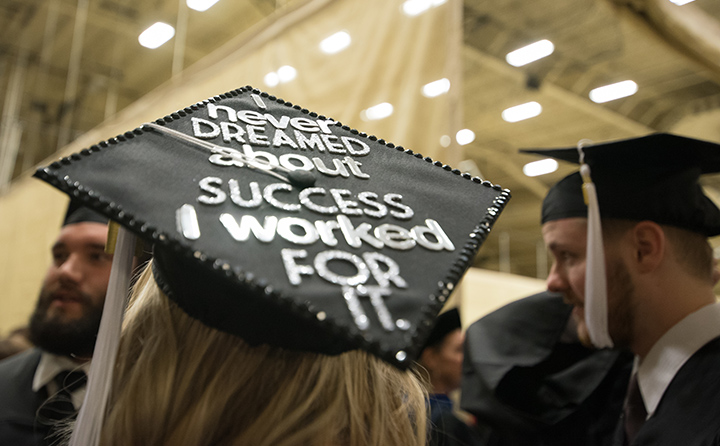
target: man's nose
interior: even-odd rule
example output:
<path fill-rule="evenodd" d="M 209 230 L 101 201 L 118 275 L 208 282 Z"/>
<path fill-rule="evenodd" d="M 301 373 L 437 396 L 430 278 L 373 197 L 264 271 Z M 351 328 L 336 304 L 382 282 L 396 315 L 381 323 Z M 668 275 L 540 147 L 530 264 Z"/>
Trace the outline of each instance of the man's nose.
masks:
<path fill-rule="evenodd" d="M 69 255 L 65 261 L 58 267 L 59 277 L 62 282 L 67 282 L 78 283 L 81 281 L 83 274 L 83 266 L 82 261 L 79 255 L 73 253 Z"/>
<path fill-rule="evenodd" d="M 552 266 L 548 276 L 546 280 L 547 289 L 552 292 L 562 292 L 566 290 L 568 286 L 567 280 L 562 272 L 558 269 L 556 262 Z"/>

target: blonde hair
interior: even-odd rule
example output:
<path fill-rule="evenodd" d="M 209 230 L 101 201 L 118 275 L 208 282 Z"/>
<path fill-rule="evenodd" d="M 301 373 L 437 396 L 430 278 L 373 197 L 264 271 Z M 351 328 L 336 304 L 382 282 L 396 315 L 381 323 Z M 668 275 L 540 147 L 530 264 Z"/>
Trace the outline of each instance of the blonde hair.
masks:
<path fill-rule="evenodd" d="M 208 327 L 189 317 L 160 291 L 148 267 L 137 283 L 125 320 L 108 410 L 102 430 L 101 445 L 214 445 L 293 446 L 311 445 L 328 446 L 397 446 L 424 445 L 426 436 L 425 390 L 413 372 L 402 372 L 363 351 L 350 351 L 337 356 L 291 351 L 265 345 L 252 347 L 237 337 Z"/>

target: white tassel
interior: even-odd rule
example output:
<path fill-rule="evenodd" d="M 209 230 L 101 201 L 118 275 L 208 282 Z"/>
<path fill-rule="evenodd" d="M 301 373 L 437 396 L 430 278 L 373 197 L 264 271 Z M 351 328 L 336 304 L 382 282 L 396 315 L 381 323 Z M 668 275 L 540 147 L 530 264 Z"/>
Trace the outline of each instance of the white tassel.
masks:
<path fill-rule="evenodd" d="M 597 348 L 613 348 L 613 342 L 609 334 L 608 321 L 607 284 L 600 212 L 595 185 L 592 181 L 590 173 L 590 167 L 584 163 L 584 154 L 582 148 L 588 142 L 584 140 L 577 145 L 580 153 L 580 172 L 583 179 L 583 191 L 588 210 L 587 240 L 586 249 L 585 307 L 585 321 L 592 344 Z"/>
<path fill-rule="evenodd" d="M 70 446 L 93 446 L 98 445 L 110 389 L 120 336 L 123 314 L 125 309 L 132 270 L 132 262 L 137 238 L 129 231 L 120 226 L 118 233 L 103 313 L 88 378 L 87 391 L 74 429 L 70 441 Z"/>

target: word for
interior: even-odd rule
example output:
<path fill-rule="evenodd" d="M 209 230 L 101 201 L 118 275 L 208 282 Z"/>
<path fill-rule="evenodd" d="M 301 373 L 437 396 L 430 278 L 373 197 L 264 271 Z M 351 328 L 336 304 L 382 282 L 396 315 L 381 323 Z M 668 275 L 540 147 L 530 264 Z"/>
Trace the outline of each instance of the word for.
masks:
<path fill-rule="evenodd" d="M 303 249 L 282 249 L 281 254 L 289 282 L 296 286 L 302 284 L 302 276 L 310 276 L 316 273 L 323 279 L 342 287 L 342 295 L 353 319 L 359 329 L 366 330 L 370 325 L 370 321 L 358 297 L 368 297 L 382 327 L 387 331 L 393 331 L 396 325 L 385 303 L 385 299 L 393 293 L 390 289 L 391 284 L 399 288 L 407 288 L 407 283 L 400 275 L 400 268 L 396 262 L 388 256 L 375 252 L 365 252 L 360 256 L 344 251 L 334 250 L 319 252 L 313 260 L 312 266 L 298 263 L 298 260 L 307 258 L 308 253 Z M 329 262 L 341 262 L 349 265 L 354 274 L 350 275 L 338 273 L 329 267 Z M 402 320 L 397 323 L 398 327 L 408 329 L 409 325 L 406 321 Z M 371 276 L 375 279 L 376 285 L 366 285 Z"/>
<path fill-rule="evenodd" d="M 287 276 L 291 284 L 298 286 L 302 283 L 302 276 L 310 276 L 316 273 L 322 279 L 342 287 L 342 294 L 355 324 L 362 330 L 366 330 L 370 324 L 370 320 L 364 310 L 359 297 L 368 297 L 382 327 L 387 331 L 393 331 L 397 327 L 403 329 L 409 329 L 409 323 L 404 320 L 394 321 L 385 303 L 385 299 L 391 296 L 391 284 L 398 288 L 407 288 L 408 284 L 400 275 L 400 269 L 397 263 L 389 257 L 376 252 L 365 252 L 361 256 L 341 250 L 329 250 L 318 253 L 313 260 L 312 265 L 299 263 L 299 260 L 306 259 L 309 254 L 304 250 L 283 249 L 281 253 Z M 348 265 L 352 275 L 344 274 L 335 271 L 328 265 L 332 262 L 343 263 Z M 368 285 L 368 280 L 372 277 L 378 285 Z"/>
<path fill-rule="evenodd" d="M 297 259 L 306 259 L 308 254 L 306 250 L 281 249 L 281 254 L 288 278 L 292 285 L 301 285 L 303 275 L 311 276 L 316 272 L 320 277 L 329 282 L 337 285 L 353 287 L 366 284 L 371 275 L 380 287 L 386 290 L 392 284 L 399 288 L 407 288 L 407 283 L 399 274 L 400 270 L 398 264 L 388 256 L 375 252 L 365 252 L 360 256 L 349 252 L 338 250 L 329 250 L 318 253 L 313 261 L 313 266 L 298 263 Z M 356 273 L 350 276 L 338 273 L 327 266 L 330 261 L 338 261 L 348 263 Z"/>

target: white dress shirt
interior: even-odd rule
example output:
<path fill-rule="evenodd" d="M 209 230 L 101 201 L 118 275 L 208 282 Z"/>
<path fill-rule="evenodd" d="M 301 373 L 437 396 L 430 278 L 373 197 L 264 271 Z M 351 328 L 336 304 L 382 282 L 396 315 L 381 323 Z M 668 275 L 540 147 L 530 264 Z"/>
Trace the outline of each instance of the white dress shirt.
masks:
<path fill-rule="evenodd" d="M 53 380 L 57 374 L 63 371 L 77 371 L 81 370 L 88 374 L 90 366 L 89 361 L 82 364 L 72 361 L 69 357 L 55 355 L 44 351 L 43 350 L 40 361 L 35 373 L 32 387 L 35 392 L 39 391 L 42 387 L 47 386 L 49 396 L 51 396 L 59 390 L 58 387 Z M 72 401 L 76 409 L 82 404 L 86 390 L 86 385 L 71 393 Z"/>
<path fill-rule="evenodd" d="M 677 373 L 689 358 L 706 344 L 720 335 L 720 302 L 703 307 L 687 316 L 665 333 L 653 346 L 647 355 L 641 362 L 636 355 L 635 365 L 638 375 L 638 383 L 649 418 L 653 415 L 667 388 Z"/>

